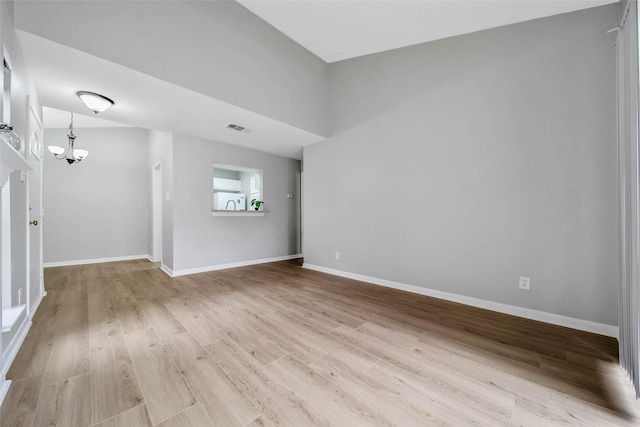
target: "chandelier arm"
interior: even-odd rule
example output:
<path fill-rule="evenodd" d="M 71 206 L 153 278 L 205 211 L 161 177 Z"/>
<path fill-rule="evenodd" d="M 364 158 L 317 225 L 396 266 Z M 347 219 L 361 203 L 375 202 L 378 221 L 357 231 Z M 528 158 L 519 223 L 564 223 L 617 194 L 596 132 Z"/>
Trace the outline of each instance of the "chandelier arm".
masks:
<path fill-rule="evenodd" d="M 66 160 L 70 164 L 77 163 L 87 157 L 89 153 L 85 150 L 80 150 L 77 154 L 76 151 L 79 151 L 74 149 L 74 145 L 76 137 L 73 132 L 73 113 L 71 113 L 71 119 L 69 127 L 68 141 L 68 145 L 67 149 L 62 152 L 57 154 L 52 152 L 55 158 L 59 160 Z"/>

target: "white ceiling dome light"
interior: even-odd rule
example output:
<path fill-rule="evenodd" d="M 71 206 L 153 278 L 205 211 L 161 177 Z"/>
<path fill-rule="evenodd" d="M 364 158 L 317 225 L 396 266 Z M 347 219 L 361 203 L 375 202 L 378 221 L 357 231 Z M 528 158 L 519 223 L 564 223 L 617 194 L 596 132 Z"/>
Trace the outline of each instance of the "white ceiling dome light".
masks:
<path fill-rule="evenodd" d="M 96 114 L 103 112 L 110 108 L 114 103 L 111 99 L 99 94 L 87 91 L 78 91 L 77 94 L 86 106 Z"/>

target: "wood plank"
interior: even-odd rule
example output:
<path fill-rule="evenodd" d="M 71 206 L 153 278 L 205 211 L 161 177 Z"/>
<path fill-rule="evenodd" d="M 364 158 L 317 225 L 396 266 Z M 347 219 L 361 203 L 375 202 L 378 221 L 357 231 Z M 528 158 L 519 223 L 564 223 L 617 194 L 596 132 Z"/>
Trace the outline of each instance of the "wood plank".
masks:
<path fill-rule="evenodd" d="M 244 426 L 261 414 L 261 408 L 246 395 L 248 391 L 231 380 L 220 367 L 194 339 L 187 333 L 182 334 L 169 336 L 164 341 L 167 345 L 169 351 L 197 398 L 213 421 L 217 424 L 225 426 Z"/>
<path fill-rule="evenodd" d="M 311 406 L 323 411 L 323 415 L 327 417 L 331 425 L 380 425 L 393 426 L 393 422 L 386 418 L 367 402 L 361 401 L 344 390 L 336 387 L 330 382 L 306 365 L 291 356 L 287 355 L 265 368 L 282 381 Z"/>
<path fill-rule="evenodd" d="M 53 324 L 45 319 L 39 318 L 32 326 L 20 349 L 7 373 L 7 378 L 13 380 L 17 380 L 39 375 L 45 373 L 53 344 L 54 338 L 54 333 Z"/>
<path fill-rule="evenodd" d="M 189 333 L 201 346 L 205 346 L 211 344 L 224 338 L 225 334 L 211 322 L 192 307 L 184 300 L 177 297 L 173 297 L 163 301 L 164 305 L 168 308 Z"/>
<path fill-rule="evenodd" d="M 12 382 L 10 389 L 4 399 L 0 413 L 0 425 L 19 427 L 31 427 L 33 424 L 42 386 L 42 375 L 32 377 Z"/>
<path fill-rule="evenodd" d="M 443 420 L 445 424 L 456 426 L 463 425 L 496 426 L 505 426 L 510 425 L 510 420 L 488 411 L 484 407 L 469 403 L 464 396 L 459 396 L 446 390 L 441 389 L 439 385 L 423 381 L 391 363 L 382 360 L 367 371 L 367 375 L 373 379 L 387 385 L 401 394 L 408 404 L 416 408 L 423 408 L 437 419 Z"/>
<path fill-rule="evenodd" d="M 450 401 L 461 402 L 466 405 L 471 406 L 482 415 L 487 415 L 494 425 L 504 424 L 504 421 L 510 417 L 515 400 L 514 396 L 491 387 L 470 377 L 460 376 L 455 371 L 449 370 L 442 364 L 425 363 L 422 357 L 418 357 L 414 352 L 406 353 L 399 349 L 392 347 L 386 342 L 372 336 L 368 336 L 343 325 L 331 333 L 352 341 L 357 346 L 376 355 L 391 365 L 395 365 L 395 375 L 400 375 L 407 381 L 414 383 L 417 390 L 422 390 L 437 402 L 442 399 Z M 375 366 L 381 366 L 380 362 Z"/>
<path fill-rule="evenodd" d="M 419 405 L 414 402 L 409 402 L 403 394 L 387 385 L 386 381 L 379 381 L 352 368 L 330 354 L 314 362 L 311 367 L 327 378 L 340 389 L 346 391 L 360 400 L 368 402 L 395 424 L 404 426 L 409 425 L 426 425 L 435 426 L 454 425 L 432 413 L 423 405 Z"/>
<path fill-rule="evenodd" d="M 214 425 L 214 424 L 209 418 L 206 412 L 200 404 L 195 405 L 190 407 L 170 418 L 156 425 L 156 427 L 202 427 Z"/>
<path fill-rule="evenodd" d="M 631 425 L 640 426 L 640 418 L 637 411 L 638 401 L 627 399 L 619 399 L 612 403 L 616 410 L 605 408 L 583 400 L 573 398 L 569 395 L 564 393 L 554 391 L 550 391 L 550 397 L 548 406 L 549 410 L 564 417 L 589 426 L 626 426 Z"/>
<path fill-rule="evenodd" d="M 93 417 L 93 423 L 98 423 L 139 405 L 143 403 L 143 399 L 125 341 L 122 333 L 118 328 L 105 333 L 91 334 L 91 405 Z"/>
<path fill-rule="evenodd" d="M 318 329 L 322 330 L 326 332 L 330 332 L 340 326 L 341 324 L 318 314 L 305 309 L 299 306 L 285 301 L 279 298 L 273 297 L 266 297 L 265 299 L 273 302 L 280 311 L 307 323 Z"/>
<path fill-rule="evenodd" d="M 138 301 L 145 314 L 145 316 L 160 338 L 183 333 L 185 330 L 183 326 L 163 304 L 157 301 L 153 301 L 144 299 L 139 299 Z"/>
<path fill-rule="evenodd" d="M 251 324 L 247 324 L 232 315 L 232 311 L 214 310 L 210 310 L 203 313 L 205 317 L 224 332 L 226 337 L 232 339 L 244 348 L 246 351 L 263 364 L 268 364 L 288 353 L 287 350 L 278 345 L 271 340 L 260 331 L 255 329 Z"/>
<path fill-rule="evenodd" d="M 521 399 L 517 399 L 511 419 L 517 426 L 534 427 L 549 425 L 572 426 L 587 426 L 575 418 L 567 417 L 550 410 L 545 406 Z"/>
<path fill-rule="evenodd" d="M 252 358 L 237 344 L 228 338 L 206 347 L 210 354 L 227 375 L 247 391 L 248 396 L 262 408 L 263 413 L 262 417 L 264 424 L 300 426 L 329 426 L 329 422 L 322 413 L 291 391 L 280 384 L 277 378 L 269 374 L 268 370 Z"/>
<path fill-rule="evenodd" d="M 53 384 L 43 387 L 41 394 L 35 419 L 34 426 L 87 426 L 91 424 L 91 381 L 90 374 L 85 374 L 67 379 L 59 383 Z"/>
<path fill-rule="evenodd" d="M 55 335 L 43 381 L 45 385 L 59 382 L 64 379 L 89 372 L 90 366 L 90 355 L 88 331 L 88 312 L 85 304 L 85 307 L 76 308 L 68 311 L 59 317 L 55 325 Z"/>
<path fill-rule="evenodd" d="M 245 426 L 246 427 L 277 427 L 278 425 L 273 422 L 267 417 L 263 415 L 261 415 Z"/>
<path fill-rule="evenodd" d="M 153 427 L 147 412 L 146 406 L 143 404 L 119 414 L 107 420 L 95 425 L 95 427 Z"/>
<path fill-rule="evenodd" d="M 151 421 L 154 425 L 197 403 L 195 398 L 180 372 L 153 329 L 124 336 L 136 372 L 136 376 L 146 404 Z"/>
<path fill-rule="evenodd" d="M 353 328 L 357 328 L 366 321 L 347 312 L 336 309 L 329 305 L 322 304 L 316 299 L 303 294 L 286 294 L 281 296 L 281 298 L 289 303 L 297 305 L 307 310 L 325 318 L 341 324 L 347 325 Z"/>
<path fill-rule="evenodd" d="M 361 347 L 353 345 L 350 341 L 339 338 L 317 329 L 301 320 L 281 312 L 276 312 L 264 317 L 273 322 L 272 329 L 276 331 L 279 330 L 287 330 L 295 337 L 320 352 L 320 356 L 316 357 L 312 360 L 300 359 L 308 363 L 312 362 L 325 354 L 330 353 L 337 357 L 357 370 L 363 372 L 379 360 L 377 356 L 370 353 Z"/>
<path fill-rule="evenodd" d="M 119 327 L 118 318 L 112 296 L 107 279 L 103 277 L 95 279 L 91 285 L 88 297 L 89 329 L 90 333 L 106 332 L 115 328 Z"/>
<path fill-rule="evenodd" d="M 112 280 L 113 288 L 113 302 L 123 333 L 126 334 L 148 329 L 151 326 L 148 322 L 137 300 L 130 290 L 125 285 L 120 278 Z"/>

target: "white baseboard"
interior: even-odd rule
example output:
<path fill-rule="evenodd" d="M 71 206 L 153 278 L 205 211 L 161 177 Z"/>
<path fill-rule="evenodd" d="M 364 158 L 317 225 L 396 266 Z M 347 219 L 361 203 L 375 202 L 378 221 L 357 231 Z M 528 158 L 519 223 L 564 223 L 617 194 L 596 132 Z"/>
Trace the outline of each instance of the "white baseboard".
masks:
<path fill-rule="evenodd" d="M 3 378 L 0 378 L 0 406 L 1 406 L 8 392 L 10 386 L 12 382 L 11 380 L 7 380 Z"/>
<path fill-rule="evenodd" d="M 311 264 L 304 263 L 303 267 L 308 269 L 382 286 L 454 302 L 502 313 L 524 318 L 608 336 L 618 339 L 618 327 L 541 311 L 461 295 L 392 281 L 343 271 Z"/>
<path fill-rule="evenodd" d="M 9 344 L 3 351 L 2 359 L 2 363 L 3 371 L 1 377 L 5 379 L 6 374 L 15 358 L 29 331 L 32 325 L 32 322 L 25 315 L 25 319 L 14 337 Z"/>
<path fill-rule="evenodd" d="M 70 266 L 91 264 L 133 260 L 146 259 L 150 259 L 150 256 L 145 254 L 146 255 L 136 255 L 116 257 L 104 258 L 92 259 L 76 260 L 56 262 L 52 262 L 44 263 L 43 266 L 45 268 L 53 267 Z"/>
<path fill-rule="evenodd" d="M 40 297 L 36 303 L 33 306 L 30 313 L 29 314 L 29 320 L 32 320 L 43 299 L 44 299 L 44 296 L 46 296 L 46 292 L 42 295 L 40 295 Z"/>
<path fill-rule="evenodd" d="M 168 268 L 165 264 L 161 263 L 161 267 L 160 267 L 162 271 L 170 277 L 174 277 L 174 273 L 172 269 Z"/>
<path fill-rule="evenodd" d="M 293 255 L 289 255 L 269 258 L 250 260 L 231 263 L 209 266 L 200 267 L 188 269 L 176 270 L 170 274 L 163 269 L 168 274 L 172 277 L 176 277 L 180 276 L 200 273 L 220 270 L 267 263 L 289 260 L 301 258 L 302 254 L 295 254 Z"/>
<path fill-rule="evenodd" d="M 30 329 L 32 322 L 28 320 L 28 316 L 25 316 L 25 319 L 14 337 L 4 351 L 3 351 L 1 359 L 2 372 L 0 374 L 0 406 L 2 404 L 11 384 L 11 380 L 6 380 L 6 375 L 19 350 L 23 343 Z"/>

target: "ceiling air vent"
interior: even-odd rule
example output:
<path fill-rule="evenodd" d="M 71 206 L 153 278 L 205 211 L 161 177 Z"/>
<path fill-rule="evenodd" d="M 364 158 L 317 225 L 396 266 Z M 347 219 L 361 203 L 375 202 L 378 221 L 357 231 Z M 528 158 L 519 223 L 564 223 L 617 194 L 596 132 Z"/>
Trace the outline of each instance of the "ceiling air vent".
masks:
<path fill-rule="evenodd" d="M 248 132 L 251 130 L 243 126 L 231 123 L 229 123 L 225 125 L 225 127 L 239 132 Z"/>

